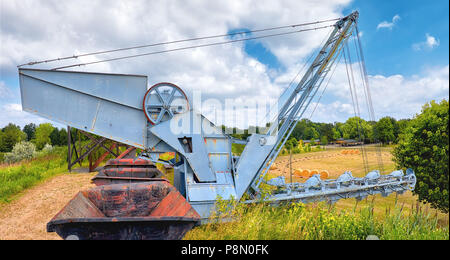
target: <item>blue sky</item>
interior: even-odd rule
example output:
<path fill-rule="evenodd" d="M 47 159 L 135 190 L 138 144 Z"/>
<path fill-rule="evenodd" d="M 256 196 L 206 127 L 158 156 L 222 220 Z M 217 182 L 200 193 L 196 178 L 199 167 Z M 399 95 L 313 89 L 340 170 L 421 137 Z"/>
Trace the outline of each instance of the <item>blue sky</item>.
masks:
<path fill-rule="evenodd" d="M 251 30 L 339 17 L 356 10 L 360 11 L 359 28 L 375 106 L 376 117 L 392 116 L 398 119 L 411 117 L 420 112 L 422 105 L 431 100 L 448 99 L 449 29 L 449 3 L 444 0 L 423 1 L 349 0 L 305 0 L 255 1 L 248 0 L 238 1 L 191 2 L 179 1 L 109 1 L 106 6 L 104 0 L 54 1 L 16 1 L 0 0 L 0 116 L 0 128 L 10 122 L 22 125 L 31 122 L 40 123 L 44 120 L 21 111 L 16 65 L 31 61 L 108 49 L 245 30 Z M 246 104 L 266 98 L 276 99 L 310 54 L 325 36 L 325 32 L 285 36 L 278 39 L 266 39 L 143 58 L 79 68 L 76 70 L 149 75 L 149 85 L 164 81 L 172 82 L 182 87 L 186 92 L 201 91 L 204 98 L 232 99 L 241 104 Z M 336 76 L 319 104 L 312 120 L 323 122 L 344 121 L 353 114 L 342 71 L 337 70 Z M 228 112 L 224 112 L 218 116 L 226 120 Z M 49 68 L 45 64 L 36 68 Z"/>
<path fill-rule="evenodd" d="M 380 74 L 384 75 L 401 74 L 407 76 L 420 74 L 422 69 L 444 66 L 449 64 L 449 2 L 444 0 L 425 1 L 421 0 L 379 1 L 358 0 L 353 2 L 347 7 L 343 9 L 343 14 L 348 14 L 355 10 L 359 11 L 360 15 L 359 22 L 359 29 L 364 34 L 361 38 L 364 50 L 367 70 L 369 74 Z M 259 42 L 252 41 L 246 43 L 244 48 L 246 52 L 271 68 L 278 69 L 283 68 L 274 55 Z M 439 39 L 439 46 L 432 49 L 415 50 L 413 45 L 425 41 L 428 34 Z M 397 15 L 400 17 L 391 28 L 383 28 L 377 29 L 378 25 L 384 21 L 392 23 L 392 18 Z M 246 31 L 242 28 L 229 30 L 229 32 Z"/>
<path fill-rule="evenodd" d="M 389 1 L 356 1 L 344 10 L 360 10 L 360 30 L 364 32 L 362 39 L 364 44 L 368 73 L 371 74 L 381 74 L 386 75 L 395 74 L 412 75 L 420 73 L 420 69 L 429 67 L 442 66 L 449 64 L 449 47 L 448 43 L 449 35 L 449 5 L 448 1 L 433 1 L 411 0 Z M 417 43 L 425 41 L 427 33 L 439 39 L 440 45 L 431 50 L 419 51 L 414 50 L 413 45 Z M 397 14 L 400 18 L 391 29 L 381 28 L 377 30 L 377 26 L 380 22 L 385 21 L 392 22 L 392 18 Z"/>

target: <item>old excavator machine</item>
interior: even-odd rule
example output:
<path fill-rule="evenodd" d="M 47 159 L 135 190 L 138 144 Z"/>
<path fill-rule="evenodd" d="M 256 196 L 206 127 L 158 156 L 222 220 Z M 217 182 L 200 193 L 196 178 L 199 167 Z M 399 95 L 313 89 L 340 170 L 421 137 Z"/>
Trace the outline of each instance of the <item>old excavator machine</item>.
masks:
<path fill-rule="evenodd" d="M 273 203 L 300 201 L 306 203 L 314 201 L 334 202 L 340 199 L 353 198 L 361 199 L 374 194 L 388 195 L 394 192 L 401 193 L 414 189 L 416 181 L 414 172 L 410 169 L 405 172 L 398 170 L 388 174 L 381 174 L 378 170 L 367 171 L 365 177 L 359 178 L 353 177 L 351 172 L 345 172 L 336 179 L 321 180 L 320 175 L 314 175 L 302 183 L 288 182 L 281 176 L 267 181 L 265 177 L 298 122 L 302 117 L 327 76 L 341 57 L 348 58 L 348 43 L 350 38 L 358 43 L 357 27 L 358 11 L 339 19 L 330 26 L 331 32 L 298 83 L 288 87 L 275 106 L 275 117 L 265 133 L 253 133 L 245 140 L 238 140 L 224 133 L 221 126 L 215 125 L 192 107 L 184 91 L 176 85 L 169 83 L 160 83 L 148 88 L 147 76 L 82 72 L 57 69 L 35 69 L 19 66 L 20 87 L 23 111 L 140 149 L 142 153 L 136 158 L 118 158 L 110 161 L 94 179 L 98 186 L 78 194 L 48 223 L 48 231 L 54 231 L 66 239 L 179 239 L 196 224 L 206 222 L 213 211 L 217 199 L 236 200 L 242 203 L 252 203 L 262 201 Z M 164 179 L 155 167 L 155 163 L 170 164 L 174 169 L 173 185 Z M 246 144 L 241 156 L 233 155 L 231 149 L 233 143 Z M 262 197 L 261 188 L 262 184 L 277 187 L 270 195 Z M 159 155 L 167 152 L 175 153 L 175 158 L 169 161 L 160 160 Z M 361 49 L 357 56 L 363 58 Z M 33 62 L 25 65 L 33 65 L 40 62 Z"/>

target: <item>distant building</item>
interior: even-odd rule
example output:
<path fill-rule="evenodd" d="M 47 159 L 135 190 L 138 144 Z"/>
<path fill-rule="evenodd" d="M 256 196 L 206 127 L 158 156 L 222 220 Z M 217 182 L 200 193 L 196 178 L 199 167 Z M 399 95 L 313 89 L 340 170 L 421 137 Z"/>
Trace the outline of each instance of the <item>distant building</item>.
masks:
<path fill-rule="evenodd" d="M 304 143 L 302 144 L 310 144 L 311 142 L 311 140 L 300 140 Z M 314 143 L 318 145 L 319 143 L 320 145 L 320 139 L 316 139 L 315 141 L 314 139 Z"/>
<path fill-rule="evenodd" d="M 333 143 L 343 146 L 355 146 L 364 144 L 364 142 L 362 141 L 358 141 L 353 139 L 349 139 L 339 138 Z"/>

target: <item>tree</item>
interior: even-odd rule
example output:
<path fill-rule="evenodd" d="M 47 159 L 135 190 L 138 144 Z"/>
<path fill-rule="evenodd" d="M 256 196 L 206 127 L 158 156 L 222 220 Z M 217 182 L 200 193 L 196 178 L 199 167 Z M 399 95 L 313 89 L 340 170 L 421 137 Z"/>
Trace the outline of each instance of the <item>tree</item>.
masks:
<path fill-rule="evenodd" d="M 337 129 L 335 126 L 333 129 L 333 135 L 331 139 L 332 140 L 336 140 L 340 138 L 341 138 L 341 134 Z"/>
<path fill-rule="evenodd" d="M 340 138 L 343 138 L 344 133 L 343 129 L 344 123 L 339 122 L 335 122 L 335 128 L 334 126 L 335 131 L 334 135 L 338 138 L 334 139 L 336 140 Z M 338 135 L 340 137 L 337 137 Z"/>
<path fill-rule="evenodd" d="M 321 126 L 326 124 L 316 123 L 314 123 L 307 119 L 303 119 L 298 122 L 293 131 L 291 135 L 291 136 L 296 138 L 298 140 L 305 140 L 318 139 L 321 135 Z"/>
<path fill-rule="evenodd" d="M 291 136 L 296 138 L 298 140 L 304 140 L 303 136 L 308 125 L 309 121 L 310 120 L 305 119 L 301 119 L 296 125 L 293 131 Z"/>
<path fill-rule="evenodd" d="M 404 133 L 407 128 L 408 128 L 409 124 L 411 121 L 411 119 L 402 119 L 397 121 L 398 129 L 398 133 L 397 140 L 398 142 L 398 138 L 400 134 Z"/>
<path fill-rule="evenodd" d="M 60 133 L 59 129 L 55 127 L 52 132 L 51 132 L 49 136 L 51 143 L 51 145 L 56 146 L 57 146 L 61 145 L 60 134 Z"/>
<path fill-rule="evenodd" d="M 322 136 L 320 140 L 321 145 L 328 145 L 328 140 L 327 136 Z"/>
<path fill-rule="evenodd" d="M 354 139 L 358 140 L 360 139 L 364 141 L 370 141 L 372 138 L 372 128 L 370 124 L 366 121 L 365 120 L 358 117 L 350 117 L 342 126 L 343 138 L 348 139 Z"/>
<path fill-rule="evenodd" d="M 5 152 L 6 150 L 4 143 L 4 135 L 5 135 L 1 129 L 0 130 L 0 152 Z"/>
<path fill-rule="evenodd" d="M 26 135 L 25 133 L 21 131 L 20 127 L 11 123 L 10 122 L 7 126 L 2 129 L 3 135 L 2 133 L 1 140 L 2 138 L 0 145 L 1 152 L 10 152 L 13 148 L 15 144 L 21 141 L 26 139 Z"/>
<path fill-rule="evenodd" d="M 375 139 L 383 143 L 395 142 L 396 138 L 396 134 L 398 134 L 398 127 L 394 126 L 397 125 L 395 119 L 388 117 L 383 117 L 376 123 L 373 130 Z"/>
<path fill-rule="evenodd" d="M 429 202 L 432 206 L 445 212 L 449 212 L 449 129 L 448 125 L 449 121 L 449 104 L 447 100 L 444 100 L 439 104 L 433 101 L 423 107 L 422 112 L 413 119 L 400 137 L 399 145 L 393 150 L 394 160 L 399 168 L 412 168 L 415 172 L 417 179 L 417 183 L 413 193 L 419 195 L 419 200 Z"/>
<path fill-rule="evenodd" d="M 68 136 L 66 129 L 62 128 L 59 132 L 59 145 L 65 145 L 67 144 L 67 140 Z"/>
<path fill-rule="evenodd" d="M 285 147 L 288 151 L 290 151 L 298 146 L 298 142 L 295 137 L 290 138 L 287 142 L 286 140 Z"/>
<path fill-rule="evenodd" d="M 324 136 L 327 140 L 333 140 L 334 132 L 334 128 L 333 124 L 327 123 L 321 123 L 319 127 L 319 131 L 321 138 L 321 143 Z"/>
<path fill-rule="evenodd" d="M 314 140 L 318 138 L 320 136 L 318 132 L 314 127 L 310 126 L 306 128 L 304 133 L 303 136 L 303 140 Z"/>
<path fill-rule="evenodd" d="M 23 127 L 23 131 L 27 136 L 26 140 L 29 141 L 35 138 L 36 125 L 33 123 L 29 123 L 31 124 L 28 124 Z"/>
<path fill-rule="evenodd" d="M 400 127 L 396 119 L 395 119 L 391 117 L 387 117 L 390 119 L 394 129 L 394 142 L 397 142 L 398 140 L 398 136 L 400 132 Z"/>
<path fill-rule="evenodd" d="M 54 128 L 50 123 L 43 123 L 38 126 L 35 133 L 36 139 L 34 139 L 35 144 L 37 149 L 40 150 L 46 145 L 44 144 L 51 144 L 51 141 L 50 136 Z"/>

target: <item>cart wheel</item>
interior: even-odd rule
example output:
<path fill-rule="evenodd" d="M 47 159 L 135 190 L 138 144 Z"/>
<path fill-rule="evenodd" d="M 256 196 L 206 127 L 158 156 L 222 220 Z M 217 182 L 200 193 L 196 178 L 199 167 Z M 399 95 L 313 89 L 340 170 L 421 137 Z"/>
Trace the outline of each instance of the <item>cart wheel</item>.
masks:
<path fill-rule="evenodd" d="M 154 125 L 158 124 L 161 122 L 171 119 L 175 114 L 184 113 L 189 111 L 189 103 L 186 94 L 179 87 L 174 84 L 170 83 L 163 82 L 154 85 L 145 93 L 143 104 L 143 108 L 145 115 L 150 123 Z"/>
<path fill-rule="evenodd" d="M 80 238 L 76 235 L 69 235 L 64 239 L 67 240 L 80 240 Z"/>

